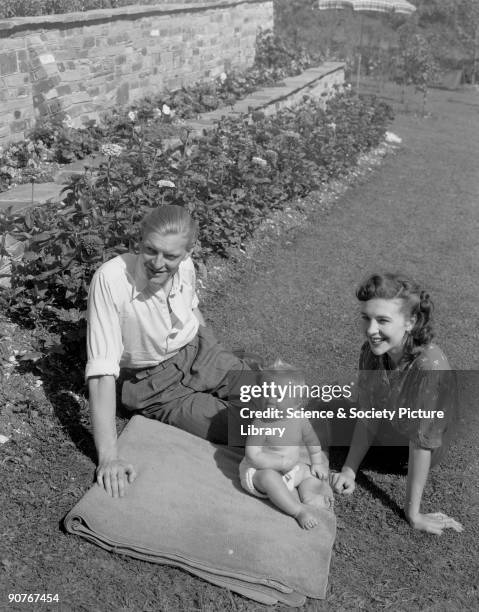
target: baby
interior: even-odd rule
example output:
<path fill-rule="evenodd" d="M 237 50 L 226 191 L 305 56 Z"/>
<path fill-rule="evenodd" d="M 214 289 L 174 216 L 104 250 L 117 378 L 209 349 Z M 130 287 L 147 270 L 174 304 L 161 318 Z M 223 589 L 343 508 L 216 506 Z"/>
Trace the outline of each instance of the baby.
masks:
<path fill-rule="evenodd" d="M 246 441 L 244 458 L 239 467 L 241 484 L 246 491 L 258 497 L 269 498 L 274 505 L 287 514 L 294 517 L 302 528 L 309 529 L 315 527 L 319 522 L 318 508 L 332 508 L 333 494 L 329 484 L 328 457 L 322 450 L 317 436 L 309 420 L 305 418 L 288 418 L 287 408 L 296 409 L 301 407 L 302 402 L 287 394 L 282 400 L 272 397 L 265 400 L 265 406 L 261 409 L 275 418 L 267 418 L 266 414 L 252 422 L 258 431 L 267 430 L 268 436 L 264 433 L 249 435 Z M 277 359 L 273 365 L 265 370 L 262 381 L 279 385 L 301 386 L 305 384 L 304 375 L 293 367 Z M 300 449 L 304 444 L 308 449 L 311 465 L 300 462 Z M 295 492 L 297 487 L 299 499 Z"/>

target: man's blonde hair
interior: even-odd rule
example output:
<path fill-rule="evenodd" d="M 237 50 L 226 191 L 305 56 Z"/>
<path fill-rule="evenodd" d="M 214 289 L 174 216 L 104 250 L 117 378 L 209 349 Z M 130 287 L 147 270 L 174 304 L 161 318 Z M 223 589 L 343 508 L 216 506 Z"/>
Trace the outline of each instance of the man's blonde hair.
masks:
<path fill-rule="evenodd" d="M 163 235 L 170 234 L 182 234 L 188 237 L 187 248 L 189 251 L 193 248 L 197 238 L 198 228 L 197 222 L 192 219 L 189 213 L 184 207 L 176 205 L 163 205 L 153 210 L 144 217 L 141 223 L 141 235 L 143 240 L 149 232 L 156 232 Z"/>

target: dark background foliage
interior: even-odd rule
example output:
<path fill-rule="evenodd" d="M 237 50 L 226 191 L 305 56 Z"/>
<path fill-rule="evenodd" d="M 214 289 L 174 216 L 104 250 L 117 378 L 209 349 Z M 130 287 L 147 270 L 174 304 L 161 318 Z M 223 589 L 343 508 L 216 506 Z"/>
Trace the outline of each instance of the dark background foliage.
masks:
<path fill-rule="evenodd" d="M 374 12 L 362 13 L 363 28 L 362 43 L 360 49 L 360 15 L 349 9 L 318 11 L 315 0 L 275 0 L 275 31 L 289 41 L 300 41 L 310 53 L 319 52 L 329 57 L 345 60 L 352 65 L 361 50 L 363 74 L 381 70 L 394 77 L 394 61 L 400 41 L 397 29 L 406 22 L 413 26 L 418 34 L 426 41 L 435 60 L 441 69 L 464 69 L 467 82 L 478 77 L 477 57 L 479 53 L 479 3 L 475 0 L 410 0 L 418 9 L 412 16 L 392 15 Z"/>

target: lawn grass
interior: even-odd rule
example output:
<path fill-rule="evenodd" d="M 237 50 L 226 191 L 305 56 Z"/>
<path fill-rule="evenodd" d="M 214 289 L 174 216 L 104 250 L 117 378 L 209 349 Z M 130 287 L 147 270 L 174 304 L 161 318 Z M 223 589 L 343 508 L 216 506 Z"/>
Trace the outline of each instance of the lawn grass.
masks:
<path fill-rule="evenodd" d="M 478 369 L 477 278 L 479 211 L 476 204 L 479 193 L 477 178 L 479 93 L 434 92 L 432 96 L 430 118 L 400 113 L 393 128 L 405 140 L 398 154 L 387 157 L 379 170 L 349 189 L 334 205 L 316 208 L 312 197 L 301 225 L 276 237 L 258 240 L 247 256 L 225 266 L 222 282 L 205 298 L 203 310 L 220 337 L 231 346 L 242 346 L 271 358 L 278 356 L 306 367 L 311 381 L 324 383 L 349 376 L 354 369 L 361 340 L 357 329 L 354 287 L 364 274 L 375 267 L 401 269 L 426 282 L 437 305 L 437 340 L 456 369 Z M 3 379 L 0 433 L 8 432 L 12 439 L 0 447 L 2 468 L 0 539 L 0 609 L 34 609 L 95 612 L 118 611 L 154 611 L 285 610 L 283 606 L 265 607 L 208 584 L 174 568 L 162 567 L 106 552 L 62 531 L 61 520 L 92 483 L 95 459 L 86 402 L 60 357 L 42 372 L 25 362 Z M 368 459 L 353 497 L 337 499 L 338 532 L 333 555 L 326 601 L 308 600 L 303 612 L 330 610 L 477 610 L 478 506 L 478 462 L 479 416 L 472 401 L 463 416 L 460 434 L 441 468 L 432 472 L 424 500 L 426 511 L 444 511 L 465 524 L 465 533 L 446 532 L 439 538 L 412 531 L 400 515 L 405 489 L 404 472 L 376 452 Z M 4 320 L 1 324 L 3 356 L 7 363 L 14 350 L 30 350 L 32 333 Z M 36 608 L 22 604 L 8 606 L 7 593 L 59 593 L 60 603 Z M 332 451 L 332 468 L 339 469 L 346 449 Z M 479 387 L 471 380 L 462 386 L 474 400 Z"/>

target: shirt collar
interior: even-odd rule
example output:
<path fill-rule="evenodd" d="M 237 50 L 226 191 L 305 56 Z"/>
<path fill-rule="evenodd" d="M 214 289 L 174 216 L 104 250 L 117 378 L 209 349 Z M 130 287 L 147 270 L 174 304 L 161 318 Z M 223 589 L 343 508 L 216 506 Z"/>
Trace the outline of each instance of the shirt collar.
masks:
<path fill-rule="evenodd" d="M 379 357 L 379 369 L 391 372 L 400 372 L 408 369 L 410 365 L 410 361 L 403 356 L 397 365 L 395 365 L 387 353 Z"/>
<path fill-rule="evenodd" d="M 148 285 L 149 281 L 140 255 L 138 255 L 136 261 L 134 271 L 132 291 L 132 300 L 134 299 L 144 291 Z M 179 291 L 180 287 L 180 266 L 174 275 L 172 285 L 169 296 L 172 297 Z M 163 290 L 160 286 L 155 293 L 156 294 L 163 291 Z"/>

